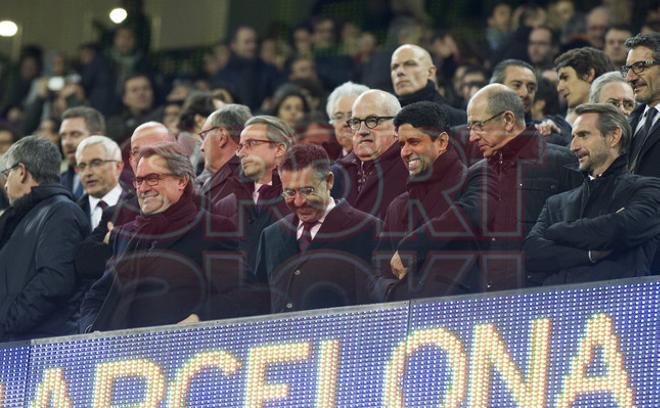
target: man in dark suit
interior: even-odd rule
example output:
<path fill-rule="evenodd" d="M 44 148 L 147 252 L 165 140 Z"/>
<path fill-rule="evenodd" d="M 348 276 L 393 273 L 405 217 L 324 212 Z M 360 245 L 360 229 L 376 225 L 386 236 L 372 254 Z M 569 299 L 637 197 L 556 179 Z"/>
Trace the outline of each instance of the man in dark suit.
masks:
<path fill-rule="evenodd" d="M 402 107 L 394 95 L 378 90 L 370 90 L 360 95 L 352 106 L 352 117 L 348 122 L 354 132 L 353 151 L 346 157 L 337 161 L 332 169 L 335 176 L 335 184 L 331 195 L 336 198 L 344 198 L 357 209 L 383 219 L 388 205 L 395 197 L 404 192 L 407 178 L 407 171 L 400 158 L 400 148 L 398 144 L 393 119 Z"/>
<path fill-rule="evenodd" d="M 660 177 L 660 167 L 657 163 L 660 159 L 660 117 L 659 113 L 660 107 L 660 33 L 639 34 L 627 40 L 625 44 L 629 50 L 626 65 L 623 69 L 626 79 L 632 86 L 636 100 L 640 105 L 630 116 L 630 121 L 633 133 L 632 145 L 629 160 L 629 169 L 635 174 L 647 176 Z"/>
<path fill-rule="evenodd" d="M 92 231 L 99 225 L 104 209 L 116 205 L 123 191 L 118 181 L 124 166 L 119 146 L 111 139 L 104 136 L 95 135 L 84 139 L 78 146 L 76 153 L 76 168 L 85 193 L 77 202 L 89 218 Z"/>
<path fill-rule="evenodd" d="M 227 181 L 233 177 L 238 177 L 240 173 L 240 160 L 236 154 L 240 140 L 240 135 L 246 122 L 252 115 L 250 110 L 247 106 L 236 104 L 229 104 L 214 112 L 208 117 L 199 133 L 202 140 L 201 149 L 204 155 L 205 165 L 212 175 L 201 187 L 199 192 L 201 196 L 205 197 L 211 205 L 228 195 Z"/>
<path fill-rule="evenodd" d="M 576 109 L 577 117 L 574 125 L 571 149 L 579 159 L 579 169 L 583 174 L 584 180 L 582 185 L 574 189 L 549 197 L 536 223 L 526 240 L 524 245 L 527 270 L 532 284 L 542 283 L 548 285 L 612 279 L 649 275 L 660 235 L 660 179 L 630 174 L 627 170 L 625 154 L 631 134 L 631 129 L 624 115 L 610 104 L 583 104 Z"/>
<path fill-rule="evenodd" d="M 76 158 L 76 150 L 80 142 L 91 135 L 100 135 L 105 134 L 106 127 L 103 115 L 99 112 L 92 108 L 86 107 L 76 107 L 66 110 L 62 115 L 62 122 L 59 131 L 62 150 L 68 163 L 67 170 L 61 173 L 61 182 L 67 190 L 71 191 L 76 199 L 79 199 L 84 193 L 79 175 L 75 172 Z"/>
<path fill-rule="evenodd" d="M 322 148 L 314 145 L 297 145 L 292 148 L 289 154 L 279 167 L 285 201 L 292 213 L 264 230 L 261 236 L 258 259 L 259 273 L 267 275 L 271 297 L 271 311 L 275 313 L 318 308 L 351 305 L 366 302 L 372 279 L 370 263 L 376 245 L 380 224 L 379 220 L 350 206 L 345 200 L 335 201 L 330 194 L 334 178 L 327 154 Z"/>

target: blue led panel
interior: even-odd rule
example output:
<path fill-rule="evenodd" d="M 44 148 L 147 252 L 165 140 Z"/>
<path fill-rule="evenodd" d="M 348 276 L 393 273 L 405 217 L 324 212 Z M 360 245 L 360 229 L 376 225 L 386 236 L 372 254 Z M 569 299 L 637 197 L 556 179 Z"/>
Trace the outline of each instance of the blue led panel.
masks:
<path fill-rule="evenodd" d="M 0 350 L 0 407 L 9 408 L 27 406 L 24 399 L 25 391 L 25 385 L 28 373 L 29 355 L 30 347 L 27 345 L 4 345 Z"/>

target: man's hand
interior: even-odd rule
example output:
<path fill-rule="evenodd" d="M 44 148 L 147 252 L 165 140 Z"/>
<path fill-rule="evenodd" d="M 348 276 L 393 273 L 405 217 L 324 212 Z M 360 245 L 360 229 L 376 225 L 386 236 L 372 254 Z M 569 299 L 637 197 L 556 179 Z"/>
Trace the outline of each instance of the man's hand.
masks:
<path fill-rule="evenodd" d="M 111 233 L 114 227 L 114 226 L 112 222 L 108 222 L 107 224 L 107 228 L 108 230 L 105 236 L 104 235 L 103 243 L 107 245 L 108 243 L 109 245 L 109 241 Z"/>
<path fill-rule="evenodd" d="M 610 250 L 605 251 L 599 250 L 590 250 L 589 253 L 589 258 L 591 262 L 595 264 L 596 263 L 610 255 L 612 251 Z"/>
<path fill-rule="evenodd" d="M 535 125 L 536 128 L 542 136 L 546 137 L 550 136 L 553 132 L 556 133 L 561 133 L 561 131 L 557 125 L 552 120 L 548 119 L 546 119 L 540 123 Z"/>
<path fill-rule="evenodd" d="M 193 314 L 190 315 L 185 319 L 179 322 L 178 324 L 189 324 L 201 322 L 198 315 L 193 313 Z"/>
<path fill-rule="evenodd" d="M 393 256 L 390 262 L 390 266 L 393 274 L 400 280 L 406 276 L 407 272 L 407 268 L 404 266 L 400 256 L 399 255 L 398 251 L 396 251 Z"/>

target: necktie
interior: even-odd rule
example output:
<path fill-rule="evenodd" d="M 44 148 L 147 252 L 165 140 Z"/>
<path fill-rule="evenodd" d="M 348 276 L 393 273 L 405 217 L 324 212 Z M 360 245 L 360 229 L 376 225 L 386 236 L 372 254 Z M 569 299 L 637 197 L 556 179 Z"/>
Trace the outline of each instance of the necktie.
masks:
<path fill-rule="evenodd" d="M 108 205 L 105 201 L 101 200 L 97 203 L 97 208 L 98 206 L 101 210 L 105 210 L 108 206 Z"/>
<path fill-rule="evenodd" d="M 361 162 L 357 175 L 357 190 L 358 196 L 363 189 L 368 177 L 369 177 L 374 167 L 372 162 Z"/>
<path fill-rule="evenodd" d="M 647 110 L 645 117 L 645 121 L 642 127 L 633 139 L 631 155 L 631 170 L 635 171 L 638 164 L 643 147 L 646 143 L 651 132 L 650 131 L 653 125 L 654 119 L 658 112 L 658 110 L 653 107 Z"/>
<path fill-rule="evenodd" d="M 301 252 L 305 252 L 311 243 L 312 239 L 311 233 L 311 229 L 319 222 L 316 221 L 314 222 L 303 222 L 303 231 L 301 236 L 298 240 L 298 245 Z"/>

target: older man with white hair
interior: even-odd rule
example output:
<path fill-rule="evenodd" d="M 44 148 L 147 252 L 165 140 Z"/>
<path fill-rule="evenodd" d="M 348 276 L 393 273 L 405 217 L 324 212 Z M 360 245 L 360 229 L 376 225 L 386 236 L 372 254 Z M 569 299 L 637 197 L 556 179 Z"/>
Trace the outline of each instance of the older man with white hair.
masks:
<path fill-rule="evenodd" d="M 348 81 L 334 89 L 328 98 L 326 106 L 326 111 L 332 125 L 333 125 L 336 138 L 338 142 L 342 147 L 342 152 L 340 158 L 346 157 L 353 150 L 353 132 L 347 122 L 352 117 L 352 106 L 358 96 L 370 89 L 366 86 Z"/>
<path fill-rule="evenodd" d="M 611 71 L 600 76 L 592 82 L 589 99 L 589 103 L 607 103 L 615 106 L 628 118 L 635 108 L 636 104 L 632 87 L 625 79 L 620 71 Z"/>
<path fill-rule="evenodd" d="M 118 144 L 106 136 L 95 135 L 84 139 L 78 146 L 76 152 L 76 170 L 80 178 L 85 193 L 81 198 L 78 203 L 89 218 L 92 229 L 98 226 L 105 208 L 116 205 L 122 193 L 122 188 L 119 183 L 119 179 L 124 166 Z"/>

